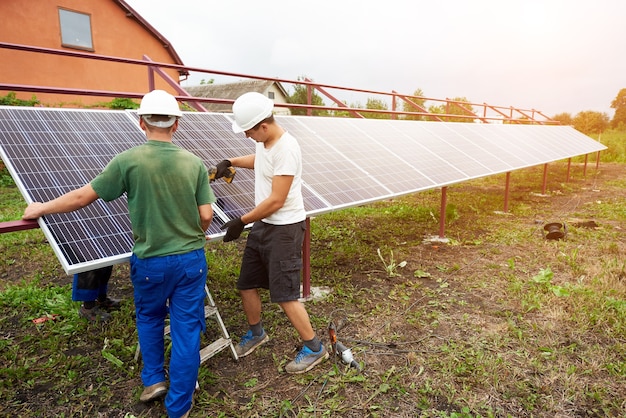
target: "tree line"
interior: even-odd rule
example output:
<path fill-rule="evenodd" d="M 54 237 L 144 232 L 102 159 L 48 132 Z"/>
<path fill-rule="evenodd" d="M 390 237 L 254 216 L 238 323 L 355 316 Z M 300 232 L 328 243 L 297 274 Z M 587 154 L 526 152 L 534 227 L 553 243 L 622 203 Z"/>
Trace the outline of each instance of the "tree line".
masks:
<path fill-rule="evenodd" d="M 588 110 L 580 112 L 573 116 L 569 113 L 561 113 L 554 115 L 550 119 L 557 121 L 562 125 L 570 125 L 581 132 L 587 134 L 600 134 L 608 129 L 613 129 L 626 132 L 626 88 L 620 90 L 616 97 L 611 103 L 611 108 L 616 109 L 612 120 L 606 113 Z M 435 120 L 437 115 L 454 115 L 445 117 L 444 121 L 461 122 L 471 122 L 475 111 L 466 97 L 458 97 L 448 100 L 452 105 L 441 104 L 427 106 L 422 89 L 418 89 L 413 93 L 413 97 L 408 98 L 402 104 L 402 112 L 421 113 L 427 112 L 431 115 L 405 114 L 398 115 L 398 119 L 415 120 Z M 376 110 L 381 112 L 362 112 L 363 118 L 380 119 L 391 119 L 393 114 L 384 112 L 389 110 L 386 101 L 369 97 L 364 105 L 357 103 L 343 103 L 347 108 Z M 307 104 L 307 86 L 303 84 L 295 84 L 293 93 L 288 96 L 288 103 L 297 104 Z M 349 117 L 351 113 L 337 106 L 337 110 L 313 109 L 311 114 L 319 116 Z M 311 96 L 311 105 L 316 106 L 327 107 L 322 98 L 314 89 Z M 291 115 L 305 115 L 307 110 L 303 108 L 290 108 Z"/>
<path fill-rule="evenodd" d="M 571 125 L 578 130 L 586 134 L 600 134 L 609 128 L 620 131 L 626 131 L 626 88 L 622 88 L 618 93 L 611 103 L 610 107 L 616 110 L 612 119 L 604 112 L 590 111 L 584 111 L 580 112 L 574 116 L 568 113 L 562 113 L 555 115 L 552 119 L 557 120 L 562 124 Z"/>

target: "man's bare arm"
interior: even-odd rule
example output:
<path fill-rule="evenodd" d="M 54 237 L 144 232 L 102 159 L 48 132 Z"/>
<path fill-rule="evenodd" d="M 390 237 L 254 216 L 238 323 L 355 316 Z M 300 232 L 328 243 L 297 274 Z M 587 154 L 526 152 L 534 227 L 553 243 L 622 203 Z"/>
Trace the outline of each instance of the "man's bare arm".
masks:
<path fill-rule="evenodd" d="M 34 202 L 28 205 L 24 211 L 22 219 L 35 219 L 48 214 L 70 212 L 84 207 L 92 203 L 99 198 L 89 183 L 82 187 L 69 192 L 55 199 L 45 202 Z"/>
<path fill-rule="evenodd" d="M 261 202 L 252 210 L 240 218 L 246 224 L 260 220 L 269 216 L 283 207 L 288 195 L 290 189 L 293 182 L 294 176 L 289 176 L 284 175 L 280 176 L 274 176 L 272 179 L 272 190 L 270 196 Z"/>
<path fill-rule="evenodd" d="M 231 162 L 232 166 L 237 167 L 243 168 L 254 169 L 255 155 L 256 154 L 249 154 L 251 155 L 247 155 L 238 157 L 230 158 L 229 161 Z"/>
<path fill-rule="evenodd" d="M 207 205 L 202 205 L 198 207 L 201 223 L 204 232 L 205 231 L 209 228 L 213 218 L 213 209 L 211 204 L 205 204 Z"/>

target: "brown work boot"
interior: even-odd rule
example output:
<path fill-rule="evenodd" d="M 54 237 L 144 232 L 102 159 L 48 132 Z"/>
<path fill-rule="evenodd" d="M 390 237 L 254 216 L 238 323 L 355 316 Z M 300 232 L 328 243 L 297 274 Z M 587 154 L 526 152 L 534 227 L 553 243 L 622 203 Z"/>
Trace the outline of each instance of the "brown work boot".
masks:
<path fill-rule="evenodd" d="M 102 309 L 97 305 L 90 309 L 86 308 L 82 304 L 79 310 L 79 316 L 80 316 L 86 319 L 90 322 L 105 322 L 111 319 L 111 315 L 107 312 Z"/>
<path fill-rule="evenodd" d="M 148 386 L 146 386 L 140 396 L 140 400 L 143 402 L 148 402 L 164 396 L 167 392 L 167 386 L 165 382 L 161 382 Z"/>

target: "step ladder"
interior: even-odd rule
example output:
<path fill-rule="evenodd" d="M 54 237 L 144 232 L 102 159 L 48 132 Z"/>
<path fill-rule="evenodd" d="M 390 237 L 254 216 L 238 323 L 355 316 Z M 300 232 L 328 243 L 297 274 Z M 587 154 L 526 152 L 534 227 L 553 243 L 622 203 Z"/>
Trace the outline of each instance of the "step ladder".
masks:
<path fill-rule="evenodd" d="M 223 322 L 218 309 L 206 284 L 205 285 L 206 302 L 204 309 L 205 320 L 207 318 L 214 317 L 218 325 L 221 335 L 222 336 L 200 350 L 200 364 L 212 357 L 226 348 L 229 348 L 232 356 L 234 360 L 238 360 L 238 356 L 228 332 Z M 135 361 L 138 361 L 140 353 L 140 346 L 138 342 L 135 357 Z M 168 335 L 170 332 L 170 327 L 169 325 L 164 328 L 164 335 Z"/>
<path fill-rule="evenodd" d="M 205 319 L 214 316 L 220 330 L 222 336 L 210 344 L 200 350 L 200 362 L 202 363 L 228 347 L 234 360 L 239 360 L 233 343 L 226 328 L 216 305 L 206 284 L 205 285 L 205 290 L 207 302 L 205 306 Z"/>

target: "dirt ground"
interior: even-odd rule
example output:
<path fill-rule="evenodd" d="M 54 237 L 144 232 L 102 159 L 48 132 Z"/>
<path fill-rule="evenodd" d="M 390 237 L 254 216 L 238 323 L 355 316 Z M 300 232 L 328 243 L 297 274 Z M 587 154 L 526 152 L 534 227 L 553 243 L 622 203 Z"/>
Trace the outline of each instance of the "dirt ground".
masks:
<path fill-rule="evenodd" d="M 355 289 L 375 288 L 383 294 L 409 279 L 426 289 L 439 287 L 438 278 L 444 277 L 470 303 L 465 314 L 473 314 L 478 310 L 490 311 L 500 309 L 498 295 L 485 293 L 480 289 L 462 289 L 463 278 L 468 275 L 476 276 L 492 274 L 494 265 L 502 265 L 512 258 L 526 264 L 529 272 L 544 266 L 541 227 L 547 221 L 565 219 L 569 222 L 579 222 L 581 227 L 601 226 L 620 229 L 626 227 L 624 220 L 579 219 L 580 209 L 605 198 L 626 198 L 626 188 L 611 186 L 611 182 L 624 178 L 624 164 L 602 164 L 598 172 L 590 165 L 586 178 L 577 180 L 571 193 L 552 193 L 548 198 L 529 191 L 526 195 L 529 204 L 538 206 L 528 216 L 519 219 L 536 232 L 526 243 L 513 246 L 500 253 L 487 253 L 481 245 L 449 245 L 432 242 L 403 249 L 402 258 L 408 265 L 406 276 L 390 277 L 373 265 L 358 266 L 358 260 L 351 264 L 339 259 L 336 270 L 349 272 L 345 275 Z M 273 339 L 257 353 L 235 363 L 225 351 L 210 359 L 202 365 L 211 375 L 202 389 L 211 398 L 221 398 L 238 403 L 242 416 L 257 416 L 245 408 L 253 400 L 257 406 L 266 391 L 272 397 L 291 401 L 297 405 L 305 405 L 305 397 L 316 397 L 319 386 L 305 393 L 306 383 L 279 370 L 279 359 L 295 355 L 297 339 L 291 338 L 287 343 L 283 337 Z M 162 417 L 165 411 L 160 403 L 144 404 L 138 401 L 136 393 L 142 382 L 136 377 L 111 387 L 117 403 L 126 406 L 125 411 L 105 412 L 105 406 L 94 402 L 93 411 L 85 416 L 123 416 L 127 413 L 147 417 Z M 340 334 L 351 338 L 353 346 L 360 339 L 385 341 L 383 334 L 403 335 L 407 340 L 428 342 L 422 332 L 403 321 L 360 322 L 352 320 Z M 369 347 L 367 351 L 360 352 L 360 358 L 370 370 L 387 370 L 395 364 L 402 366 L 419 362 L 420 352 L 399 355 L 397 351 L 384 356 L 386 347 Z M 333 312 L 338 308 L 333 304 L 306 302 L 311 316 L 359 318 L 366 309 L 376 310 L 376 302 L 372 301 L 371 305 L 343 306 L 340 315 Z M 0 273 L 2 287 L 33 276 L 28 272 L 37 271 L 37 260 L 17 259 L 10 265 L 2 265 Z M 115 266 L 111 284 L 112 296 L 132 301 L 132 290 L 126 265 Z M 23 393 L 25 403 L 38 403 L 53 416 L 59 416 L 63 410 L 55 405 L 59 395 L 40 387 L 38 392 Z M 463 225 L 451 226 L 447 232 L 466 241 L 480 240 L 486 232 L 484 224 L 476 225 L 464 214 Z M 381 411 L 382 416 L 417 416 L 417 411 L 411 399 L 397 401 L 398 412 L 387 414 Z M 57 275 L 49 275 L 40 279 L 51 284 L 66 285 L 69 279 L 59 267 Z M 288 324 L 279 314 L 271 316 L 271 329 L 287 328 Z M 449 324 L 440 326 L 438 334 L 464 332 Z M 208 416 L 208 412 L 202 412 L 202 395 L 192 416 Z M 418 269 L 429 271 L 429 277 L 414 277 L 413 272 Z M 325 324 L 317 323 L 318 330 L 327 344 Z M 367 400 L 348 396 L 347 402 L 366 404 Z M 338 360 L 332 359 L 321 367 L 325 373 Z M 244 329 L 236 326 L 229 332 L 237 337 Z M 493 223 L 505 219 L 507 215 L 493 215 Z M 244 383 L 257 378 L 259 383 L 248 388 Z M 356 409 L 354 413 L 345 416 L 365 416 L 363 410 Z M 460 266 L 452 272 L 441 267 L 454 265 Z M 439 408 L 445 412 L 447 403 L 442 398 Z M 4 334 L 12 332 L 5 323 L 1 329 Z M 515 417 L 515 404 L 506 408 Z M 415 299 L 413 303 L 425 303 L 424 297 Z M 426 231 L 416 231 L 417 236 L 424 237 Z M 318 378 L 313 376 L 303 381 L 313 381 Z M 316 246 L 325 243 L 312 243 L 314 252 Z M 501 187 L 494 195 L 504 193 Z M 454 202 L 459 208 L 464 202 Z M 232 312 L 227 309 L 223 317 Z"/>

